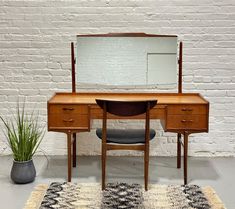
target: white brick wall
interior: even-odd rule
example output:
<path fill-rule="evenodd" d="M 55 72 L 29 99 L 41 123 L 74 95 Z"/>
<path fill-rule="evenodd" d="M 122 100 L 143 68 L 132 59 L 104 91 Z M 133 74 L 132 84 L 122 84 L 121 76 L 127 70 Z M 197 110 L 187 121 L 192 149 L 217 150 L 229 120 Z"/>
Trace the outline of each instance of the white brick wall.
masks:
<path fill-rule="evenodd" d="M 199 156 L 235 156 L 235 40 L 235 0 L 200 0 L 194 1 L 190 0 L 148 1 L 128 0 L 74 1 L 7 1 L 1 0 L 0 5 L 0 114 L 5 117 L 12 113 L 18 97 L 21 98 L 25 97 L 28 104 L 27 109 L 37 108 L 40 112 L 42 124 L 46 124 L 47 118 L 46 103 L 53 93 L 59 91 L 70 91 L 71 87 L 70 66 L 70 42 L 76 40 L 76 34 L 119 32 L 141 32 L 159 34 L 179 34 L 179 39 L 184 41 L 183 88 L 185 92 L 198 92 L 205 96 L 210 102 L 210 132 L 191 136 L 190 145 L 190 155 Z M 158 122 L 153 123 L 159 130 L 155 140 L 151 145 L 151 155 L 174 155 L 176 150 L 175 139 L 175 134 L 164 134 Z M 41 147 L 47 154 L 66 154 L 65 134 L 51 132 L 46 134 Z M 80 139 L 78 143 L 78 154 L 95 154 L 100 153 L 100 148 L 93 129 L 91 133 L 80 134 Z M 0 153 L 7 154 L 3 133 L 0 131 Z M 94 128 L 98 126 L 100 122 L 94 121 Z M 122 126 L 122 122 L 117 122 Z"/>

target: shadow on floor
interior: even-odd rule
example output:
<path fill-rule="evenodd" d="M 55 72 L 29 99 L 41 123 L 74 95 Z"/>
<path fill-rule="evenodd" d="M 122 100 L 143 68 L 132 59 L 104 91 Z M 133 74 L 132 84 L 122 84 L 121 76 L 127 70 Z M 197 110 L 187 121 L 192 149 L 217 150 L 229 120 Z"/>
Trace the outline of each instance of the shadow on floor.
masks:
<path fill-rule="evenodd" d="M 120 157 L 108 156 L 107 161 L 107 165 L 106 170 L 108 179 L 113 180 L 122 181 L 128 178 L 128 183 L 133 178 L 135 182 L 138 181 L 142 181 L 144 173 L 143 165 L 143 157 Z M 162 157 L 151 157 L 149 167 L 149 177 L 151 182 L 154 183 L 159 182 L 160 179 L 165 179 L 175 181 L 179 180 L 179 181 L 183 180 L 183 163 L 181 169 L 176 169 L 176 158 Z M 219 176 L 214 167 L 212 162 L 208 159 L 204 158 L 189 157 L 188 162 L 188 178 L 189 182 L 194 179 L 209 180 L 216 180 Z M 73 178 L 91 178 L 95 179 L 99 182 L 101 178 L 101 163 L 100 156 L 81 156 L 77 158 L 77 167 L 73 168 L 72 175 Z M 58 156 L 50 158 L 48 166 L 44 165 L 40 175 L 46 178 L 61 178 L 66 180 L 67 174 L 67 160 L 65 156 Z"/>

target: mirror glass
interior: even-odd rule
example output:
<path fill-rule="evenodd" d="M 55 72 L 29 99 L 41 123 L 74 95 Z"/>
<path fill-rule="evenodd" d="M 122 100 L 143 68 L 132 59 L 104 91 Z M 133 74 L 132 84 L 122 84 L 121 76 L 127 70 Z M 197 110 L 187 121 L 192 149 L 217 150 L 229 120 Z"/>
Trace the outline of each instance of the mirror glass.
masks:
<path fill-rule="evenodd" d="M 148 86 L 171 85 L 175 86 L 177 82 L 177 37 L 113 37 L 77 36 L 77 46 L 76 69 L 77 85 L 86 84 L 91 86 L 93 85 L 125 87 L 130 86 L 134 87 L 141 86 Z"/>

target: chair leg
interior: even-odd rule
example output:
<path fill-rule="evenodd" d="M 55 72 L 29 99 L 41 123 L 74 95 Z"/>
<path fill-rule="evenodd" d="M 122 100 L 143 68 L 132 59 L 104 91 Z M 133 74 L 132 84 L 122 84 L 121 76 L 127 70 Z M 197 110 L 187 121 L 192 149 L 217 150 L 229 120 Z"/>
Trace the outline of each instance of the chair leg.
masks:
<path fill-rule="evenodd" d="M 148 175 L 149 169 L 149 148 L 147 144 L 144 152 L 144 171 L 145 187 L 145 191 L 149 190 L 148 189 L 148 181 L 149 173 Z"/>
<path fill-rule="evenodd" d="M 105 188 L 105 184 L 106 170 L 106 149 L 105 145 L 102 145 L 102 190 L 106 189 Z"/>

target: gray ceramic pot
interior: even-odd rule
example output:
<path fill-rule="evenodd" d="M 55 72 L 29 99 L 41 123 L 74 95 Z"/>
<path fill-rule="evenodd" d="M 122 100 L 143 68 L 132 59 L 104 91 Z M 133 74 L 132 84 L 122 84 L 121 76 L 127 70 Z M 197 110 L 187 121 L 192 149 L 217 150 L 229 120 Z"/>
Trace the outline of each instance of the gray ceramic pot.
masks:
<path fill-rule="evenodd" d="M 13 164 L 11 172 L 11 178 L 15 183 L 22 184 L 30 183 L 30 182 L 34 181 L 36 174 L 36 172 L 33 161 L 32 159 L 28 161 L 22 161 L 24 162 L 18 161 L 13 161 Z"/>

